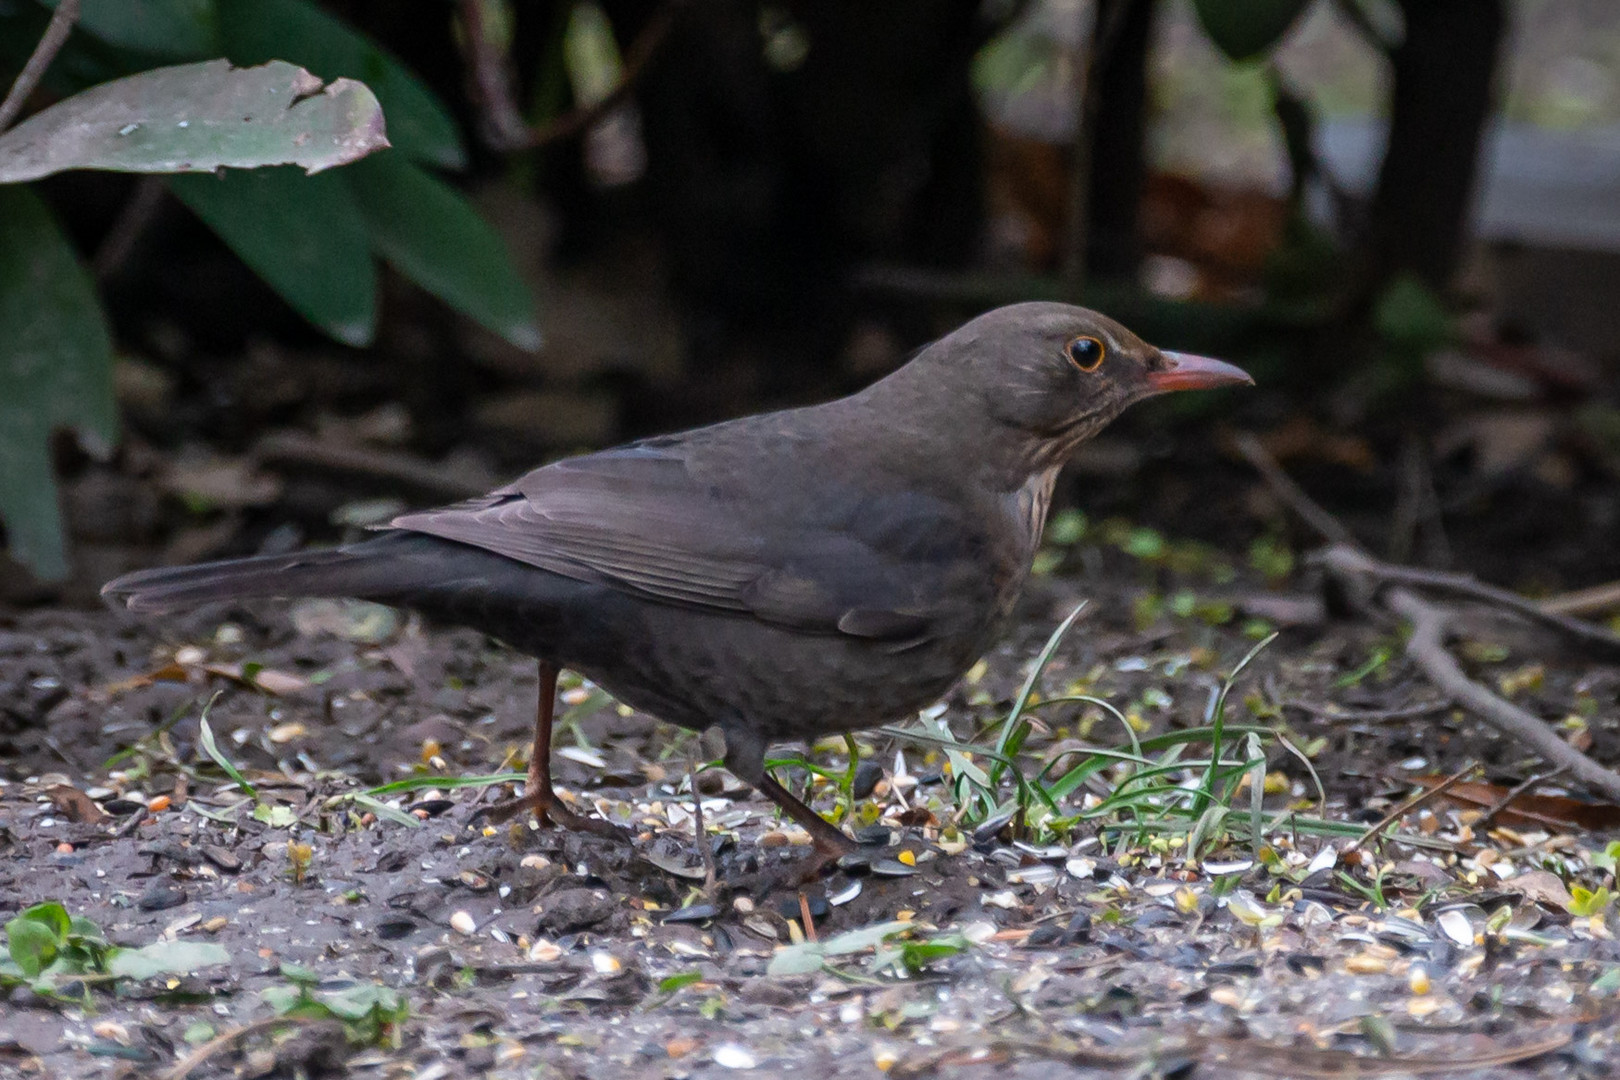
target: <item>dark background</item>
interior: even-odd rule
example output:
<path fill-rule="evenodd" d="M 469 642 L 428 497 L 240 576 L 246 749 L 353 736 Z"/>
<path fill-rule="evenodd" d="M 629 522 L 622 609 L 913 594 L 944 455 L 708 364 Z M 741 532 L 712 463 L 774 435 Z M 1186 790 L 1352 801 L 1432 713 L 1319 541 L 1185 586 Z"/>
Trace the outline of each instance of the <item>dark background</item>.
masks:
<path fill-rule="evenodd" d="M 1620 241 L 1620 16 L 1605 0 L 1320 0 L 1254 60 L 1233 63 L 1183 0 L 884 0 L 603 2 L 599 8 L 627 65 L 616 107 L 581 110 L 561 52 L 574 3 L 448 4 L 335 1 L 322 5 L 388 47 L 449 104 L 468 134 L 472 166 L 456 179 L 500 231 L 539 298 L 543 349 L 527 354 L 474 326 L 399 277 L 387 277 L 376 345 L 346 349 L 311 329 L 173 198 L 148 197 L 128 241 L 108 251 L 143 182 L 110 174 L 64 174 L 40 186 L 97 277 L 118 345 L 125 441 L 112 461 L 94 462 L 64 436 L 57 454 L 77 576 L 66 586 L 43 586 L 12 565 L 0 578 L 11 603 L 88 599 L 99 582 L 126 567 L 326 541 L 399 505 L 445 501 L 562 453 L 855 389 L 975 312 L 1022 298 L 1067 298 L 1111 313 L 1159 345 L 1219 354 L 1254 371 L 1259 389 L 1141 407 L 1080 456 L 1059 496 L 1099 520 L 1113 516 L 1229 547 L 1306 544 L 1229 448 L 1232 433 L 1247 429 L 1376 550 L 1403 560 L 1462 568 L 1538 592 L 1620 577 L 1620 412 L 1616 408 L 1616 250 Z M 482 83 L 466 19 L 492 10 L 511 34 L 495 47 L 516 117 Z"/>

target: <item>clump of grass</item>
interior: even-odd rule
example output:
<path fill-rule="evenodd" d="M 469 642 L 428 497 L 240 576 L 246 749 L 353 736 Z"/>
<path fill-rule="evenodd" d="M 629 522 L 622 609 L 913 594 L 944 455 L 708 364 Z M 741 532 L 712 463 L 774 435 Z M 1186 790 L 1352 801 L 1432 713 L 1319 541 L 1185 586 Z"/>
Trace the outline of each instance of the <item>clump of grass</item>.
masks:
<path fill-rule="evenodd" d="M 1256 644 L 1227 673 L 1212 696 L 1203 725 L 1143 738 L 1122 711 L 1106 699 L 1083 693 L 1038 698 L 1036 688 L 1082 609 L 1076 609 L 1047 639 L 1006 716 L 988 730 L 996 737 L 968 743 L 956 740 L 940 716 L 925 717 L 918 727 L 880 729 L 898 739 L 939 748 L 946 752 L 955 822 L 968 830 L 996 820 L 1007 820 L 1017 832 L 1037 841 L 1068 841 L 1079 827 L 1093 824 L 1111 846 L 1121 849 L 1142 845 L 1180 849 L 1189 860 L 1242 841 L 1258 855 L 1264 837 L 1282 828 L 1313 834 L 1354 835 L 1357 828 L 1284 809 L 1268 815 L 1263 805 L 1269 753 L 1279 748 L 1296 757 L 1310 774 L 1322 803 L 1326 796 L 1308 758 L 1275 727 L 1230 723 L 1227 701 L 1236 680 L 1276 636 L 1272 634 Z M 1041 757 L 1028 753 L 1035 712 L 1075 705 L 1093 706 L 1118 722 L 1125 738 L 1115 746 L 1063 746 Z"/>

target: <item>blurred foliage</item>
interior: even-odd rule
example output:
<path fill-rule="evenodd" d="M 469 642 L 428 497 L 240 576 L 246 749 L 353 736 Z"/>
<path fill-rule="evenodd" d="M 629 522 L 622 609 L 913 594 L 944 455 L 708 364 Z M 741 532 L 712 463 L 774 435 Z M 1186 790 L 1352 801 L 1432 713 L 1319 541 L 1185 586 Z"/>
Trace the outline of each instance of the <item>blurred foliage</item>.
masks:
<path fill-rule="evenodd" d="M 225 58 L 242 67 L 279 60 L 302 66 L 323 80 L 358 79 L 381 106 L 392 146 L 363 167 L 309 177 L 292 168 L 170 177 L 169 188 L 299 314 L 338 342 L 362 347 L 374 339 L 378 312 L 375 257 L 520 348 L 534 350 L 540 341 L 532 294 L 519 277 L 503 241 L 462 196 L 427 170 L 465 166 L 463 139 L 448 109 L 416 76 L 369 39 L 307 0 L 84 0 L 76 29 L 47 72 L 42 88 L 69 109 L 86 88 L 180 62 Z M 91 452 L 109 449 L 117 438 L 110 341 L 92 283 L 47 208 L 27 190 L 0 187 L 0 464 L 0 509 L 12 552 L 43 580 L 65 577 L 67 566 L 48 445 L 54 431 L 74 428 Z M 190 118 L 207 105 L 186 98 L 186 69 L 164 67 L 151 79 L 95 92 L 149 112 L 149 127 L 176 135 L 175 169 L 150 158 L 134 163 L 107 153 L 59 166 L 134 171 L 189 171 L 296 160 L 313 170 L 326 166 L 289 155 L 254 159 L 222 153 L 216 143 L 185 143 Z M 55 0 L 15 0 L 0 6 L 0 86 L 17 75 L 44 29 Z M 301 130 L 306 141 L 327 131 L 311 123 Z M 135 126 L 124 123 L 113 135 L 132 134 Z M 168 76 L 161 92 L 151 85 Z"/>
<path fill-rule="evenodd" d="M 1228 57 L 1237 62 L 1253 60 L 1273 50 L 1312 0 L 1194 0 L 1194 7 L 1208 36 Z"/>

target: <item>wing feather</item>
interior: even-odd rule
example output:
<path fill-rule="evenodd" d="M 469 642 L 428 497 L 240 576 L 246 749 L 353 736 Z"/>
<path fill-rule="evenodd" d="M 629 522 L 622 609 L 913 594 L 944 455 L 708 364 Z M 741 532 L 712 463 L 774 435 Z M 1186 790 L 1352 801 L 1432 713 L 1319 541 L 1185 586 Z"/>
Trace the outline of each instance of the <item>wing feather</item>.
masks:
<path fill-rule="evenodd" d="M 939 566 L 941 521 L 906 521 L 934 534 L 925 552 L 882 523 L 882 513 L 876 535 L 864 535 L 860 499 L 845 500 L 849 506 L 786 530 L 770 514 L 769 493 L 741 492 L 694 472 L 683 446 L 664 439 L 656 449 L 638 444 L 543 467 L 483 498 L 397 517 L 390 526 L 462 542 L 573 579 L 602 584 L 654 600 L 749 615 L 763 621 L 812 631 L 886 640 L 923 639 L 929 634 L 949 576 Z"/>

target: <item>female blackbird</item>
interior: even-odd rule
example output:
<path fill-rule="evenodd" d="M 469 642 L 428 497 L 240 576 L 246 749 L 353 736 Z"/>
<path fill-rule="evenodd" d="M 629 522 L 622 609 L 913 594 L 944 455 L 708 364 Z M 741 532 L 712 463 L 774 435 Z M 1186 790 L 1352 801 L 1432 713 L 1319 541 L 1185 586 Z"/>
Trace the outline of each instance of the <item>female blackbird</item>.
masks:
<path fill-rule="evenodd" d="M 1056 474 L 1071 453 L 1132 403 L 1158 393 L 1253 382 L 1242 370 L 1220 361 L 1158 350 L 1099 313 L 1057 303 L 1023 303 L 992 310 L 932 344 L 895 372 L 857 394 L 820 405 L 753 416 L 553 463 L 475 500 L 403 515 L 373 538 L 341 547 L 135 572 L 102 590 L 137 612 L 161 612 L 211 601 L 268 596 L 349 596 L 396 605 L 489 634 L 540 660 L 540 698 L 525 796 L 507 806 L 573 827 L 614 830 L 555 801 L 548 768 L 557 670 L 573 668 L 636 708 L 695 731 L 718 725 L 726 742 L 725 764 L 807 829 L 823 855 L 850 849 L 852 841 L 765 774 L 768 743 L 876 726 L 930 704 L 985 651 L 1010 613 L 1038 546 Z"/>

